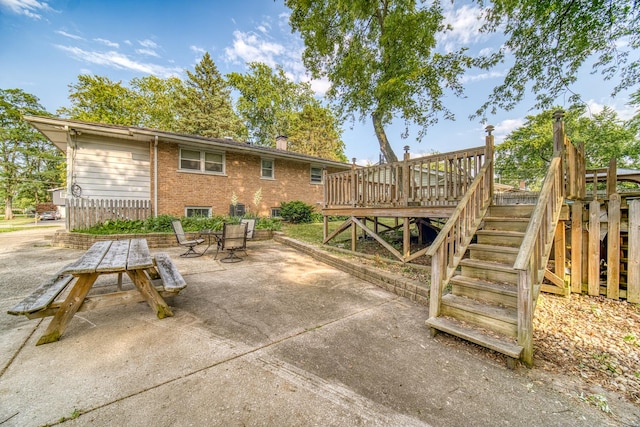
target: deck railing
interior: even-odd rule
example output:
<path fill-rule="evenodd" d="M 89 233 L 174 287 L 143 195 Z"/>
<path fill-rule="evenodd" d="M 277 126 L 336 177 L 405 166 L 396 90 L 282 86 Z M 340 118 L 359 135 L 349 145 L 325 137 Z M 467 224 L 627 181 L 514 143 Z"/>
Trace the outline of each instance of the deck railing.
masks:
<path fill-rule="evenodd" d="M 494 126 L 488 126 L 487 131 L 485 151 L 485 162 L 477 173 L 475 178 L 460 201 L 457 207 L 425 254 L 431 257 L 432 264 L 431 275 L 430 304 L 430 317 L 439 317 L 442 294 L 445 287 L 456 270 L 484 216 L 493 199 L 493 177 L 494 173 L 493 152 L 494 137 L 491 133 Z"/>
<path fill-rule="evenodd" d="M 533 313 L 549 255 L 560 213 L 564 200 L 564 183 L 561 157 L 554 157 L 545 178 L 538 202 L 533 212 L 521 246 L 513 267 L 518 273 L 518 344 L 523 347 L 522 361 L 529 366 L 533 363 L 533 344 L 532 340 L 533 326 Z"/>
<path fill-rule="evenodd" d="M 361 168 L 353 166 L 352 170 L 325 175 L 324 195 L 325 207 L 394 207 L 417 206 L 455 206 L 467 191 L 484 163 L 486 155 L 486 147 L 475 148 L 411 159 L 407 155 L 403 161 Z"/>
<path fill-rule="evenodd" d="M 487 162 L 482 168 L 463 199 L 460 202 L 458 206 L 427 251 L 425 256 L 431 256 L 432 265 L 431 274 L 430 307 L 430 317 L 438 317 L 440 310 L 440 302 L 444 288 L 454 273 L 457 267 L 481 222 L 492 200 L 491 190 L 493 178 L 493 171 L 492 162 Z"/>
<path fill-rule="evenodd" d="M 88 228 L 99 223 L 103 223 L 107 220 L 143 220 L 151 216 L 151 205 L 150 200 L 132 200 L 110 199 L 82 199 L 78 198 L 66 200 L 66 222 L 67 230 L 72 230 Z"/>

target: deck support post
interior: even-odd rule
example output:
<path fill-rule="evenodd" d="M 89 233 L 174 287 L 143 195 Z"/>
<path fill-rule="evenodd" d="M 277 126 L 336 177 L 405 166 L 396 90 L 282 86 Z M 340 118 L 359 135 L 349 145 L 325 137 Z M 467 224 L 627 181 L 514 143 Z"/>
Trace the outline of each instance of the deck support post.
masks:
<path fill-rule="evenodd" d="M 598 200 L 594 200 L 589 203 L 589 229 L 590 231 L 588 237 L 588 284 L 587 288 L 589 296 L 598 296 L 600 292 L 600 203 Z"/>
<path fill-rule="evenodd" d="M 629 210 L 628 254 L 636 254 L 629 257 L 628 265 L 627 288 L 627 301 L 630 303 L 640 303 L 640 256 L 637 255 L 640 254 L 640 199 L 628 200 Z"/>
<path fill-rule="evenodd" d="M 582 220 L 583 210 L 583 202 L 576 200 L 571 206 L 571 289 L 573 293 L 581 293 L 582 289 L 582 266 L 583 238 L 582 232 L 583 224 Z"/>
<path fill-rule="evenodd" d="M 405 259 L 410 256 L 410 220 L 409 216 L 404 218 L 403 229 L 403 259 Z"/>
<path fill-rule="evenodd" d="M 608 217 L 607 262 L 607 298 L 617 300 L 619 299 L 620 255 L 620 231 L 621 209 L 621 199 L 619 194 L 615 193 L 609 195 Z"/>

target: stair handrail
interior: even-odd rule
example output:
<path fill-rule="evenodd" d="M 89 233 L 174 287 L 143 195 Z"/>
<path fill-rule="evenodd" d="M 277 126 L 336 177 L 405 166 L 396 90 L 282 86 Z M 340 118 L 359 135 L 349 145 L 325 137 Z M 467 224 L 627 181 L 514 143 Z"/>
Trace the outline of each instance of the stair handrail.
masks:
<path fill-rule="evenodd" d="M 540 195 L 533 212 L 519 251 L 513 266 L 518 273 L 518 344 L 524 348 L 521 361 L 530 366 L 533 362 L 533 313 L 538 293 L 535 289 L 542 281 L 547 262 L 549 257 L 564 198 L 564 184 L 562 168 L 562 160 L 560 156 L 556 156 L 552 160 L 546 175 Z"/>
<path fill-rule="evenodd" d="M 440 303 L 443 291 L 456 269 L 480 224 L 492 200 L 493 168 L 493 159 L 488 157 L 476 177 L 453 213 L 440 231 L 438 235 L 425 254 L 432 257 L 430 301 L 430 317 L 439 317 Z"/>

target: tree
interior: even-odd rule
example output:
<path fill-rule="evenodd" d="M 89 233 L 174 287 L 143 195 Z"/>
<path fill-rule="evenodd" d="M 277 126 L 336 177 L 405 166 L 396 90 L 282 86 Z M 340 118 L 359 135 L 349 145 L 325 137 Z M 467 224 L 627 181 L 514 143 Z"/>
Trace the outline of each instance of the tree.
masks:
<path fill-rule="evenodd" d="M 178 127 L 177 114 L 176 115 L 178 97 L 183 87 L 183 81 L 176 77 L 170 77 L 166 79 L 162 79 L 152 75 L 139 78 L 135 78 L 131 80 L 130 85 L 135 94 L 133 105 L 135 110 L 139 116 L 138 126 L 156 129 L 171 132 L 176 131 Z"/>
<path fill-rule="evenodd" d="M 587 168 L 599 168 L 607 166 L 611 158 L 617 158 L 617 167 L 640 167 L 640 142 L 634 129 L 619 120 L 614 110 L 607 108 L 590 118 L 584 115 L 585 106 L 574 106 L 565 113 L 564 121 L 566 132 L 573 144 L 584 144 Z M 508 135 L 504 142 L 496 147 L 496 174 L 503 183 L 515 185 L 521 180 L 525 180 L 534 188 L 541 184 L 553 154 L 553 113 L 557 108 L 532 116 L 528 116 L 525 124 Z"/>
<path fill-rule="evenodd" d="M 104 76 L 79 75 L 76 83 L 69 85 L 69 99 L 71 103 L 71 108 L 62 107 L 57 112 L 72 119 L 125 126 L 136 126 L 152 128 L 168 131 L 173 131 L 177 128 L 176 101 L 182 87 L 182 81 L 175 77 L 164 79 L 153 76 L 132 79 L 129 87 L 123 86 L 121 82 L 114 82 Z"/>
<path fill-rule="evenodd" d="M 329 108 L 323 107 L 315 97 L 310 85 L 304 82 L 296 83 L 289 79 L 280 65 L 275 70 L 264 63 L 248 63 L 249 72 L 245 74 L 232 73 L 227 76 L 230 85 L 240 92 L 236 106 L 248 129 L 250 138 L 258 144 L 273 147 L 277 136 L 284 135 L 288 137 L 290 150 L 298 153 L 342 161 L 346 161 L 339 122 Z"/>
<path fill-rule="evenodd" d="M 121 82 L 113 82 L 108 77 L 80 74 L 76 83 L 69 85 L 69 99 L 71 103 L 70 108 L 63 107 L 58 110 L 58 114 L 77 120 L 127 126 L 137 126 L 141 122 L 142 112 L 134 107 L 136 95 L 131 89 L 123 86 Z"/>
<path fill-rule="evenodd" d="M 630 88 L 640 83 L 640 61 L 637 50 L 640 45 L 640 3 L 626 0 L 594 1 L 578 1 L 552 0 L 543 2 L 534 0 L 478 0 L 479 5 L 488 5 L 484 14 L 486 20 L 485 31 L 504 33 L 507 39 L 500 50 L 490 58 L 491 65 L 506 59 L 513 60 L 513 64 L 507 73 L 503 83 L 495 88 L 488 101 L 479 108 L 474 116 L 481 116 L 490 110 L 493 114 L 498 107 L 509 110 L 522 100 L 529 89 L 529 82 L 536 95 L 536 108 L 549 108 L 562 93 L 571 92 L 570 102 L 577 102 L 580 96 L 570 91 L 570 85 L 577 81 L 579 69 L 594 59 L 593 72 L 601 72 L 605 80 L 618 79 L 613 95 L 624 89 Z"/>
<path fill-rule="evenodd" d="M 49 115 L 39 103 L 38 98 L 19 89 L 0 89 L 0 194 L 4 198 L 5 207 L 5 219 L 12 219 L 13 200 L 21 194 L 28 194 L 27 199 L 35 202 L 40 197 L 45 198 L 44 190 L 47 186 L 52 187 L 60 184 L 58 166 L 64 160 L 61 154 L 38 132 L 22 119 L 25 114 L 40 115 Z"/>
<path fill-rule="evenodd" d="M 233 110 L 230 94 L 227 84 L 221 76 L 209 53 L 205 53 L 202 59 L 195 67 L 194 72 L 186 71 L 188 78 L 181 90 L 177 105 L 178 120 L 177 131 L 187 134 L 218 138 L 231 137 L 237 139 L 243 139 L 246 135 L 246 130 L 242 123 Z"/>
<path fill-rule="evenodd" d="M 340 127 L 337 120 L 329 109 L 322 107 L 318 103 L 304 106 L 302 111 L 293 115 L 291 121 L 287 135 L 291 151 L 318 157 L 340 161 L 344 162 L 348 161 L 344 153 L 345 144 L 341 139 Z"/>
<path fill-rule="evenodd" d="M 285 0 L 285 4 L 291 9 L 290 23 L 294 31 L 300 32 L 306 46 L 302 59 L 314 78 L 326 77 L 332 83 L 328 94 L 339 106 L 341 115 L 362 120 L 370 116 L 382 153 L 388 162 L 398 161 L 384 130 L 398 115 L 404 120 L 407 130 L 410 123 L 420 125 L 419 140 L 424 136 L 428 127 L 437 122 L 440 114 L 451 120 L 454 114 L 442 104 L 446 89 L 456 95 L 462 95 L 461 76 L 474 63 L 465 53 L 466 49 L 445 53 L 436 50 L 436 34 L 447 30 L 439 1 L 419 4 L 414 0 L 381 0 L 363 1 L 341 0 Z"/>
<path fill-rule="evenodd" d="M 252 62 L 248 64 L 249 72 L 245 74 L 231 73 L 227 76 L 230 85 L 241 93 L 236 105 L 240 115 L 245 122 L 248 129 L 250 139 L 259 145 L 274 146 L 276 137 L 280 135 L 289 136 L 289 129 L 293 114 L 302 111 L 305 105 L 318 103 L 308 83 L 296 83 L 288 79 L 282 67 L 278 65 L 275 70 L 263 63 Z"/>

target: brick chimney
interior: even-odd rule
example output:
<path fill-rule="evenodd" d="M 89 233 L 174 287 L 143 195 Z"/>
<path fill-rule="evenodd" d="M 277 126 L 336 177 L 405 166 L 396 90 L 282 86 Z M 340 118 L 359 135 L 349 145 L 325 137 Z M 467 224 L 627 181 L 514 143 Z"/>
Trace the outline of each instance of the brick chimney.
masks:
<path fill-rule="evenodd" d="M 288 148 L 288 142 L 287 137 L 283 135 L 280 135 L 276 137 L 276 148 L 280 150 L 287 150 Z"/>

